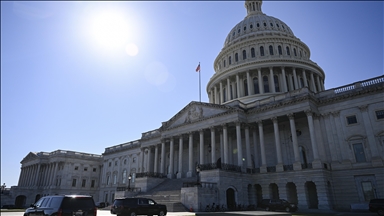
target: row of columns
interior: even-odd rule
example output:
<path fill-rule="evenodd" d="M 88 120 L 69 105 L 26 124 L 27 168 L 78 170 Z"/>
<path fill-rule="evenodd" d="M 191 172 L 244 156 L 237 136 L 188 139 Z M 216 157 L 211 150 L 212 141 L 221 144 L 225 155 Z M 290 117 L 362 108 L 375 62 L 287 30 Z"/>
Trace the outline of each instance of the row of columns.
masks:
<path fill-rule="evenodd" d="M 310 90 L 316 93 L 319 91 L 325 91 L 323 78 L 317 74 L 309 70 L 309 80 L 307 77 L 307 73 L 305 69 L 300 69 L 301 73 L 297 75 L 296 68 L 292 68 L 292 73 L 286 73 L 285 67 L 281 67 L 281 72 L 274 72 L 273 67 L 269 67 L 269 74 L 262 73 L 261 68 L 257 68 L 257 76 L 251 77 L 249 69 L 246 73 L 247 86 L 245 86 L 242 78 L 241 80 L 239 73 L 235 75 L 235 80 L 232 80 L 231 77 L 228 77 L 224 80 L 220 81 L 218 85 L 213 86 L 208 93 L 210 103 L 220 104 L 226 101 L 229 101 L 233 99 L 246 96 L 245 92 L 247 89 L 248 95 L 252 95 L 256 94 L 253 87 L 253 78 L 258 78 L 258 86 L 259 94 L 265 94 L 264 88 L 263 79 L 264 76 L 268 76 L 269 93 L 276 93 L 276 87 L 274 79 L 274 76 L 278 76 L 278 84 L 281 88 L 278 92 L 286 92 L 304 87 L 309 87 Z M 236 88 L 230 88 L 230 86 L 236 86 Z"/>
<path fill-rule="evenodd" d="M 236 132 L 237 154 L 237 166 L 243 167 L 243 161 L 245 158 L 247 168 L 252 168 L 250 136 L 250 129 L 248 125 L 244 125 L 245 145 L 246 154 L 244 159 L 243 152 L 241 130 L 242 122 L 235 122 Z M 215 127 L 210 127 L 211 141 L 211 159 L 210 163 L 216 163 L 216 128 L 221 126 L 220 137 L 220 143 L 222 151 L 222 162 L 226 164 L 230 164 L 228 136 L 228 128 L 227 124 L 223 124 Z M 293 112 L 286 116 L 289 118 L 294 156 L 294 160 L 297 165 L 293 169 L 301 169 L 300 155 Z M 276 153 L 277 159 L 277 171 L 283 171 L 283 163 L 281 146 L 279 134 L 278 119 L 275 117 L 271 119 L 273 123 Z M 313 113 L 309 110 L 305 111 L 307 118 L 314 161 L 319 161 L 318 147 L 316 142 L 313 117 Z M 263 121 L 257 121 L 258 128 L 261 160 L 261 172 L 266 172 L 267 163 L 266 156 L 264 134 Z M 158 170 L 159 152 L 159 145 L 154 145 L 154 150 L 155 154 L 154 159 L 154 171 L 155 173 L 159 172 L 164 174 L 165 164 L 165 149 L 166 141 L 164 138 L 161 143 L 161 151 L 160 170 Z M 191 177 L 194 172 L 193 153 L 193 131 L 188 134 L 188 164 L 187 177 Z M 177 178 L 181 178 L 184 170 L 183 163 L 183 152 L 184 144 L 183 135 L 179 135 L 179 154 Z M 205 144 L 204 141 L 204 130 L 199 130 L 199 163 L 202 164 L 208 163 L 204 159 Z M 170 167 L 171 173 L 169 177 L 173 179 L 174 161 L 175 154 L 174 143 L 174 137 L 169 138 L 170 152 Z M 258 155 L 257 140 L 257 134 L 255 130 L 253 132 L 254 156 Z M 143 166 L 142 170 L 149 170 L 150 162 L 150 157 L 147 157 L 146 169 Z"/>
<path fill-rule="evenodd" d="M 54 180 L 57 173 L 58 167 L 58 163 L 56 162 L 52 162 L 54 163 L 42 164 L 36 164 L 24 167 L 21 168 L 21 173 L 19 179 L 18 185 L 21 186 L 53 186 L 54 184 Z"/>

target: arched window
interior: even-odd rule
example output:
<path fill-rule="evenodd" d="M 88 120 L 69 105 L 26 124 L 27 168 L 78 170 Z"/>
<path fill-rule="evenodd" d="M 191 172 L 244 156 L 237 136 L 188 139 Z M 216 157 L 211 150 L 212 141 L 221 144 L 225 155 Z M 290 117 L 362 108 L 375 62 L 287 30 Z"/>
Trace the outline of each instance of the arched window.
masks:
<path fill-rule="evenodd" d="M 123 172 L 122 179 L 122 183 L 125 184 L 126 183 L 127 171 L 128 170 L 124 170 Z"/>
<path fill-rule="evenodd" d="M 260 27 L 259 23 L 257 23 L 257 27 Z"/>
<path fill-rule="evenodd" d="M 226 60 L 224 60 L 223 63 L 224 67 L 226 67 Z"/>
<path fill-rule="evenodd" d="M 286 76 L 286 81 L 287 91 L 289 91 L 289 85 L 288 76 Z"/>
<path fill-rule="evenodd" d="M 264 21 L 264 25 L 266 28 L 267 25 Z"/>
<path fill-rule="evenodd" d="M 288 46 L 286 48 L 287 55 L 290 55 L 290 50 Z"/>
<path fill-rule="evenodd" d="M 230 98 L 233 99 L 234 98 L 233 95 L 233 87 L 234 86 L 230 85 Z"/>
<path fill-rule="evenodd" d="M 110 175 L 107 175 L 107 177 L 106 184 L 109 185 L 110 181 Z"/>
<path fill-rule="evenodd" d="M 117 175 L 115 172 L 113 175 L 113 184 L 116 184 L 117 182 Z"/>
<path fill-rule="evenodd" d="M 295 47 L 293 50 L 294 52 L 294 56 L 298 56 L 297 55 Z"/>
<path fill-rule="evenodd" d="M 229 65 L 231 65 L 231 56 L 229 56 Z"/>
<path fill-rule="evenodd" d="M 246 50 L 243 50 L 242 54 L 243 56 L 243 60 L 247 59 L 246 58 Z"/>
<path fill-rule="evenodd" d="M 238 53 L 235 53 L 235 62 L 238 62 Z"/>
<path fill-rule="evenodd" d="M 260 46 L 260 55 L 263 56 L 264 56 L 264 47 L 262 46 Z"/>
<path fill-rule="evenodd" d="M 254 90 L 255 94 L 259 94 L 259 86 L 258 79 L 256 76 L 254 79 L 253 77 L 253 82 Z"/>
<path fill-rule="evenodd" d="M 279 44 L 278 49 L 279 55 L 282 55 L 282 48 Z"/>
<path fill-rule="evenodd" d="M 269 92 L 269 88 L 268 77 L 266 76 L 263 77 L 264 92 L 264 93 L 268 93 Z"/>
<path fill-rule="evenodd" d="M 251 57 L 254 58 L 255 56 L 255 49 L 253 48 L 251 48 Z"/>
<path fill-rule="evenodd" d="M 273 48 L 273 46 L 271 44 L 269 47 L 269 51 L 270 55 L 274 55 Z"/>
<path fill-rule="evenodd" d="M 302 57 L 302 53 L 301 50 L 299 51 L 300 57 Z"/>
<path fill-rule="evenodd" d="M 279 84 L 279 80 L 277 75 L 274 75 L 274 82 L 275 88 L 275 92 L 280 92 Z"/>
<path fill-rule="evenodd" d="M 243 81 L 244 91 L 245 96 L 248 96 L 248 86 L 247 79 L 246 79 Z"/>

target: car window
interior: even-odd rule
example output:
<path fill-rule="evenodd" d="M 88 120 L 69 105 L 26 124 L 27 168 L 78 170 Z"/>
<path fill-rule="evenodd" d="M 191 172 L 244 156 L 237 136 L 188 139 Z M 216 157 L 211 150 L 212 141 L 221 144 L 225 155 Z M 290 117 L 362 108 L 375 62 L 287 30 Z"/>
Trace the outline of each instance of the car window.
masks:
<path fill-rule="evenodd" d="M 40 208 L 41 207 L 48 207 L 48 205 L 50 198 L 45 198 L 41 204 Z"/>
<path fill-rule="evenodd" d="M 155 205 L 156 203 L 154 200 L 148 199 L 148 203 L 151 205 Z"/>
<path fill-rule="evenodd" d="M 139 199 L 139 205 L 148 205 L 148 200 L 146 199 Z"/>
<path fill-rule="evenodd" d="M 63 199 L 62 208 L 69 208 L 73 209 L 78 208 L 78 209 L 91 208 L 95 207 L 95 205 L 93 199 L 88 197 L 66 197 Z"/>
<path fill-rule="evenodd" d="M 54 208 L 59 208 L 61 203 L 62 198 L 60 197 L 52 197 L 50 202 L 49 207 Z"/>
<path fill-rule="evenodd" d="M 45 201 L 45 198 L 41 198 L 34 204 L 36 207 L 40 207 L 40 206 L 43 201 L 44 199 Z"/>

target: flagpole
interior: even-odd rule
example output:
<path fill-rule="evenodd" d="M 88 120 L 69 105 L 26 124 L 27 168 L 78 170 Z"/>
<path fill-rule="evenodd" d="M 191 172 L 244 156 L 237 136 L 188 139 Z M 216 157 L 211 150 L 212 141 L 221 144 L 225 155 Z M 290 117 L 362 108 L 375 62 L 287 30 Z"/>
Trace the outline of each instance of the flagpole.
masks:
<path fill-rule="evenodd" d="M 199 99 L 201 103 L 201 72 L 200 61 L 199 63 Z"/>

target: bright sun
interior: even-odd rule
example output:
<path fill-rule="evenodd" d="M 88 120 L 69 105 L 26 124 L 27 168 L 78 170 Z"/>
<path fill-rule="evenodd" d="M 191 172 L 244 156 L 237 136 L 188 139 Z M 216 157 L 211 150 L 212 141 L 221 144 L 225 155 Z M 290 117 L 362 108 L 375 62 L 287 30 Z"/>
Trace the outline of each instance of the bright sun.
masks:
<path fill-rule="evenodd" d="M 125 18 L 122 14 L 117 11 L 104 11 L 97 15 L 92 19 L 91 28 L 91 32 L 92 36 L 96 41 L 100 45 L 105 48 L 109 49 L 124 48 L 129 55 L 133 56 L 137 54 L 138 50 L 136 45 L 127 45 L 127 41 L 128 42 L 131 36 L 132 32 L 130 32 L 130 27 Z M 126 48 L 129 46 L 131 48 Z"/>

